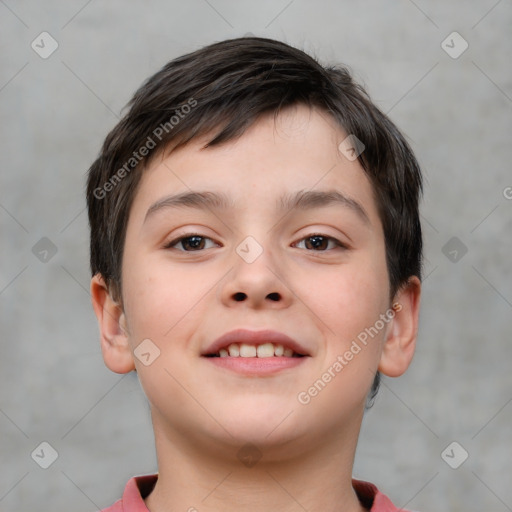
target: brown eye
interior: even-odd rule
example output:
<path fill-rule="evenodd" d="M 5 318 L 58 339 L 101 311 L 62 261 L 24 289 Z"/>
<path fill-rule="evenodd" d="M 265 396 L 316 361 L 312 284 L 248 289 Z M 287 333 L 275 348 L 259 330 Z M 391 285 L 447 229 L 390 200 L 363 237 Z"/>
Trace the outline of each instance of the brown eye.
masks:
<path fill-rule="evenodd" d="M 334 248 L 338 247 L 341 248 L 346 248 L 346 246 L 340 242 L 335 238 L 320 234 L 315 234 L 304 238 L 299 241 L 299 243 L 305 240 L 305 248 L 309 250 L 313 250 L 317 252 L 324 252 L 329 246 L 330 241 L 334 244 Z"/>
<path fill-rule="evenodd" d="M 166 249 L 174 248 L 181 245 L 182 249 L 178 248 L 178 250 L 185 252 L 201 251 L 201 250 L 205 249 L 206 241 L 214 242 L 210 238 L 206 237 L 196 234 L 189 234 L 191 235 L 184 236 L 174 240 L 165 245 Z"/>

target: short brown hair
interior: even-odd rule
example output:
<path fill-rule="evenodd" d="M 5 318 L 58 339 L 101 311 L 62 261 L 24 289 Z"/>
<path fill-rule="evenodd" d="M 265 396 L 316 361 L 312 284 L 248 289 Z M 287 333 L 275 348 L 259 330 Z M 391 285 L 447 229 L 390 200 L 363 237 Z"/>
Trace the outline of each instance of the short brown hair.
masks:
<path fill-rule="evenodd" d="M 221 41 L 172 60 L 140 87 L 128 104 L 129 110 L 108 135 L 98 157 L 89 169 L 87 187 L 87 200 L 90 229 L 90 263 L 92 275 L 102 274 L 112 296 L 122 304 L 121 271 L 125 235 L 130 209 L 143 171 L 156 154 L 185 145 L 193 139 L 212 133 L 212 139 L 203 147 L 214 146 L 237 138 L 263 115 L 277 115 L 285 107 L 302 104 L 318 108 L 329 114 L 346 133 L 357 137 L 365 146 L 358 159 L 371 182 L 385 237 L 387 270 L 389 274 L 390 300 L 413 274 L 421 279 L 422 265 L 422 236 L 418 207 L 422 189 L 422 175 L 417 161 L 408 143 L 392 121 L 374 105 L 362 87 L 354 82 L 348 70 L 340 65 L 323 67 L 317 60 L 298 49 L 276 40 L 254 37 L 246 37 Z M 378 386 L 378 373 L 372 391 L 374 396 Z"/>

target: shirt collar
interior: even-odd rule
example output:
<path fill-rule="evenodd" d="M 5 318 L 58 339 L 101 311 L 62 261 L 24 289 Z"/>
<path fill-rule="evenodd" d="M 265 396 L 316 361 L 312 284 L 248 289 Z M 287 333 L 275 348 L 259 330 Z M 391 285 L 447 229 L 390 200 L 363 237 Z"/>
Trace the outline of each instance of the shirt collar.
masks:
<path fill-rule="evenodd" d="M 121 508 L 111 509 L 106 509 L 105 512 L 118 512 L 149 512 L 143 500 L 151 493 L 158 478 L 158 474 L 147 475 L 132 477 L 128 482 L 125 487 L 122 499 L 119 504 Z M 362 505 L 372 512 L 398 512 L 399 510 L 393 504 L 388 497 L 381 493 L 375 485 L 365 481 L 353 479 L 352 482 L 353 487 Z M 401 512 L 406 512 L 406 511 L 400 508 Z"/>

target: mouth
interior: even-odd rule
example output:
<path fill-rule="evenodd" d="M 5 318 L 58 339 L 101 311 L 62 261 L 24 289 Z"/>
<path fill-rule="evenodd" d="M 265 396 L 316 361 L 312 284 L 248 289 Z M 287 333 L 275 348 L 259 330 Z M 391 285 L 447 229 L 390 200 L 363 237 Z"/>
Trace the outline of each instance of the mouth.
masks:
<path fill-rule="evenodd" d="M 286 347 L 282 344 L 275 344 L 270 342 L 266 342 L 261 344 L 236 343 L 232 343 L 228 346 L 221 348 L 215 353 L 206 354 L 205 357 L 218 357 L 255 358 L 286 357 L 305 357 L 305 354 L 296 353 L 291 347 Z"/>
<path fill-rule="evenodd" d="M 298 342 L 285 334 L 273 330 L 254 331 L 246 329 L 236 329 L 225 334 L 216 339 L 201 355 L 205 357 L 260 358 L 283 357 L 303 357 L 309 355 L 306 349 Z"/>
<path fill-rule="evenodd" d="M 245 375 L 260 376 L 273 374 L 282 370 L 293 368 L 303 363 L 310 355 L 306 349 L 298 342 L 284 334 L 276 331 L 252 331 L 244 329 L 238 329 L 227 333 L 213 342 L 201 355 L 219 367 Z"/>

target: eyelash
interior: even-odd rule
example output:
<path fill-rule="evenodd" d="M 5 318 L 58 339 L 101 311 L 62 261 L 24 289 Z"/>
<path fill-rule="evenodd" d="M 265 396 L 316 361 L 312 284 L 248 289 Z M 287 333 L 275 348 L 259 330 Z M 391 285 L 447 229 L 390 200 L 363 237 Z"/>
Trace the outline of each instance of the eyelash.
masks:
<path fill-rule="evenodd" d="M 214 241 L 210 238 L 197 233 L 191 233 L 173 240 L 164 245 L 163 249 L 170 249 L 185 240 L 196 237 L 201 239 Z M 297 241 L 299 242 L 316 237 L 320 237 L 334 242 L 337 248 L 344 250 L 348 249 L 349 247 L 335 238 L 324 234 L 318 233 L 313 233 Z M 201 251 L 201 249 L 198 251 L 179 251 L 182 252 L 197 252 Z M 321 251 L 311 251 L 314 252 L 328 252 L 325 250 Z"/>

